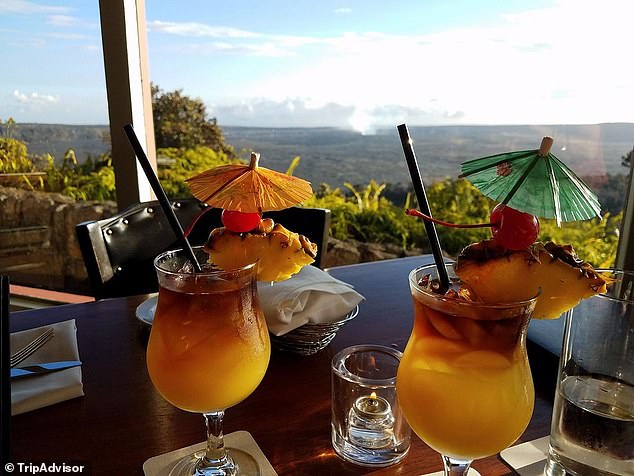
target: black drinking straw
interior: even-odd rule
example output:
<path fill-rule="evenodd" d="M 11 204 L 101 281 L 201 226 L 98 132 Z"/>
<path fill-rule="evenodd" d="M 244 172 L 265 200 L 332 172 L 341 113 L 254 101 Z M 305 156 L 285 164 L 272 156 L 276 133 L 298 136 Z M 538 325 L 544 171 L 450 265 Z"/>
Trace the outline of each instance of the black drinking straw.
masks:
<path fill-rule="evenodd" d="M 185 235 L 182 227 L 176 216 L 164 191 L 137 137 L 131 124 L 124 125 L 124 130 L 139 162 L 167 218 L 169 223 L 182 246 L 184 250 L 188 255 L 193 265 L 196 272 L 201 272 L 202 269 L 196 257 L 190 244 Z"/>
<path fill-rule="evenodd" d="M 398 131 L 414 189 L 421 212 L 431 217 L 432 216 L 426 194 L 412 142 L 407 126 L 402 124 L 397 126 Z M 438 276 L 440 283 L 440 292 L 444 292 L 449 289 L 449 279 L 443 256 L 439 239 L 436 228 L 434 223 L 424 219 L 424 224 L 438 272 Z"/>

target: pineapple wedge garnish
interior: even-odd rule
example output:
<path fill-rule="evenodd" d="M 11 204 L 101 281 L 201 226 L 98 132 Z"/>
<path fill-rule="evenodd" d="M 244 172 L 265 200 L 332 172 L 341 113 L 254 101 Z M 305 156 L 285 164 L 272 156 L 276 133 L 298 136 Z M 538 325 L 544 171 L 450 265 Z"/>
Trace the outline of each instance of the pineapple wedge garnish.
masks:
<path fill-rule="evenodd" d="M 505 249 L 491 239 L 469 245 L 463 250 L 458 258 L 454 269 L 456 274 L 478 299 L 487 302 L 506 302 L 530 299 L 540 292 L 533 317 L 540 319 L 550 319 L 557 318 L 565 311 L 572 308 L 581 300 L 606 291 L 606 287 L 611 281 L 594 270 L 591 265 L 578 258 L 571 245 L 560 246 L 550 242 L 545 244 L 536 243 L 524 250 L 512 251 Z"/>
<path fill-rule="evenodd" d="M 304 266 L 313 263 L 317 253 L 317 246 L 304 236 L 290 231 L 280 224 L 275 224 L 271 218 L 262 219 L 257 228 L 250 232 L 242 233 L 233 232 L 224 227 L 213 229 L 205 246 L 210 257 L 209 261 L 224 269 L 235 269 L 257 261 L 257 280 L 262 281 L 281 281 L 289 278 Z"/>

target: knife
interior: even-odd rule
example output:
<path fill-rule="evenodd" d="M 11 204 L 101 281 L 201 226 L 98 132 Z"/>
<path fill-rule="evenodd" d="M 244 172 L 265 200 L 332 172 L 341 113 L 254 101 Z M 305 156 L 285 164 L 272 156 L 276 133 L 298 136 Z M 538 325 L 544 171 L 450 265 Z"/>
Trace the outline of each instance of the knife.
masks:
<path fill-rule="evenodd" d="M 53 372 L 79 366 L 82 364 L 81 361 L 75 360 L 63 361 L 51 362 L 35 364 L 18 368 L 10 368 L 10 378 L 17 378 Z"/>

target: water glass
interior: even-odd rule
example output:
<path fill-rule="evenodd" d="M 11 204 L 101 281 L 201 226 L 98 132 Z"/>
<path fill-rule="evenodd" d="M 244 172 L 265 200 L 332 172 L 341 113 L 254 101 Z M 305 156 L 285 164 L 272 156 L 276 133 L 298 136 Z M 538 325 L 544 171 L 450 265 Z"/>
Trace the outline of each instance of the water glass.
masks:
<path fill-rule="evenodd" d="M 396 395 L 396 375 L 402 353 L 396 349 L 375 345 L 360 345 L 346 348 L 335 355 L 332 361 L 332 444 L 337 454 L 347 461 L 366 467 L 384 467 L 398 463 L 405 457 L 409 449 L 411 431 L 402 414 Z"/>
<path fill-rule="evenodd" d="M 546 472 L 547 476 L 584 475 L 634 475 L 634 273 L 617 271 L 611 273 L 616 280 L 608 292 L 583 301 L 565 315 L 564 336 L 554 406 Z"/>

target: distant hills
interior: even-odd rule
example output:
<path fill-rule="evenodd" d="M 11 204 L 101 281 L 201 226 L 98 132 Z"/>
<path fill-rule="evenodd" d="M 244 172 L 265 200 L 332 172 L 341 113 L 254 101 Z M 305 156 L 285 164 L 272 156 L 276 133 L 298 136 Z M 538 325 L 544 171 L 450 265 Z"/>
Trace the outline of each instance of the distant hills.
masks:
<path fill-rule="evenodd" d="M 544 135 L 552 136 L 556 140 L 552 152 L 580 175 L 587 177 L 607 174 L 624 174 L 628 171 L 621 164 L 621 159 L 634 146 L 634 123 L 607 123 L 595 125 L 524 125 L 502 126 L 415 126 L 410 128 L 420 167 L 426 181 L 458 176 L 460 163 L 469 159 L 513 150 L 536 149 Z M 294 174 L 310 180 L 314 185 L 325 183 L 338 188 L 346 181 L 355 184 L 363 184 L 374 178 L 379 183 L 406 183 L 410 181 L 396 128 L 378 130 L 376 135 L 363 135 L 354 131 L 331 128 L 252 128 L 227 126 L 223 128 L 226 140 L 246 159 L 252 149 L 262 154 L 261 165 L 284 172 L 296 155 L 302 159 Z M 97 156 L 110 148 L 102 139 L 109 131 L 107 126 L 32 124 L 17 124 L 13 136 L 27 143 L 31 154 L 51 153 L 59 162 L 69 147 L 75 149 L 78 160 L 83 161 L 88 155 Z"/>
<path fill-rule="evenodd" d="M 89 154 L 94 157 L 110 151 L 109 136 L 109 127 L 104 125 L 72 125 L 19 123 L 12 130 L 12 137 L 23 141 L 27 144 L 29 153 L 40 155 L 47 153 L 51 154 L 57 162 L 61 162 L 66 151 L 70 148 L 74 149 L 77 159 L 81 162 L 85 161 Z"/>
<path fill-rule="evenodd" d="M 437 126 L 409 128 L 420 167 L 426 181 L 456 176 L 460 173 L 459 166 L 464 160 L 515 150 L 537 149 L 543 136 L 550 135 L 555 141 L 552 152 L 580 175 L 587 176 L 627 173 L 625 167 L 621 166 L 621 159 L 634 146 L 634 122 L 594 125 L 492 126 Z M 244 149 L 243 156 L 247 157 L 250 149 L 262 153 L 261 164 L 282 171 L 286 169 L 293 157 L 300 155 L 301 161 L 294 174 L 311 180 L 313 184 L 326 183 L 337 187 L 345 181 L 353 183 L 366 183 L 372 178 L 381 183 L 409 183 L 410 180 L 396 127 L 380 130 L 374 135 L 365 135 L 352 131 L 324 128 L 251 128 L 223 127 L 227 141 L 238 150 Z"/>

